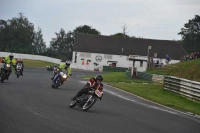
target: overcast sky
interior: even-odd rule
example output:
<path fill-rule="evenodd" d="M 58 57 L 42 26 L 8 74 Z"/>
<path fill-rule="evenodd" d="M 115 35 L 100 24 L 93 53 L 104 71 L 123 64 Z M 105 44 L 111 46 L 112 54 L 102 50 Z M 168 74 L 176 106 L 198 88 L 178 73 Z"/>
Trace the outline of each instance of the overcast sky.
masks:
<path fill-rule="evenodd" d="M 55 32 L 59 32 L 62 27 L 66 32 L 74 30 L 77 27 L 81 25 L 87 25 L 91 26 L 97 30 L 101 32 L 102 35 L 109 35 L 114 34 L 118 32 L 122 32 L 122 26 L 126 24 L 127 28 L 128 35 L 133 36 L 153 39 L 170 40 L 177 40 L 181 39 L 181 36 L 177 34 L 184 25 L 189 19 L 193 19 L 195 15 L 200 15 L 200 0 L 0 0 L 0 19 L 7 20 L 17 16 L 21 12 L 34 24 L 36 31 L 38 26 L 42 29 L 43 37 L 48 47 L 51 38 L 55 37 Z"/>

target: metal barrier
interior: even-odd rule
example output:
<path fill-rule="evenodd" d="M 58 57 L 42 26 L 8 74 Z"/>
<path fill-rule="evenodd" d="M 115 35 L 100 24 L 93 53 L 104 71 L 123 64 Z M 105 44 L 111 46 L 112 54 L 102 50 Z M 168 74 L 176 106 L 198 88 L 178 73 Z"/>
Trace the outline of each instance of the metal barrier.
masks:
<path fill-rule="evenodd" d="M 165 76 L 164 80 L 164 84 L 163 89 L 172 91 L 173 92 L 177 93 L 193 100 L 198 101 L 200 102 L 200 82 L 193 81 L 181 78 L 179 78 L 171 76 Z"/>
<path fill-rule="evenodd" d="M 138 72 L 137 70 L 137 76 L 141 79 L 148 80 L 152 81 L 152 77 L 153 75 L 148 73 L 142 72 Z"/>

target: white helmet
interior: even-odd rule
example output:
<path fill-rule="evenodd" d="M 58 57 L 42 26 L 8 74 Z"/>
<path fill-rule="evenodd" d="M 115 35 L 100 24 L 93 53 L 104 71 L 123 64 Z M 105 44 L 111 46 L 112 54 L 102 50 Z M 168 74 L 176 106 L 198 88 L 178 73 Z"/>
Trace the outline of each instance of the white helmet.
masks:
<path fill-rule="evenodd" d="M 66 61 L 65 64 L 66 66 L 70 66 L 71 62 L 70 64 L 70 61 Z"/>

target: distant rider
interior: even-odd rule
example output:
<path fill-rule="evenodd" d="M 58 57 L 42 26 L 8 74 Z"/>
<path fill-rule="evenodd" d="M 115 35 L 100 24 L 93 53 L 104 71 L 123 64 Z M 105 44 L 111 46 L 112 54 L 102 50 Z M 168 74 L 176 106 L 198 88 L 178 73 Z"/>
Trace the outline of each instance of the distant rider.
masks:
<path fill-rule="evenodd" d="M 22 58 L 18 58 L 16 65 L 16 67 L 18 63 L 21 63 L 22 65 L 21 73 L 23 76 L 24 64 L 22 60 Z"/>

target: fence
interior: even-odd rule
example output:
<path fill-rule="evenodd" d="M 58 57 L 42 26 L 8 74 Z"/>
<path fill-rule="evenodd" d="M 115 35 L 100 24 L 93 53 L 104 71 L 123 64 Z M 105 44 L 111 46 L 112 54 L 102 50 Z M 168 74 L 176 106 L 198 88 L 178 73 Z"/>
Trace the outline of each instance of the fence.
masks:
<path fill-rule="evenodd" d="M 197 82 L 185 79 L 175 77 L 171 76 L 166 76 L 164 79 L 164 84 L 163 89 L 172 91 L 173 92 L 177 93 L 181 95 L 196 101 L 199 101 L 200 103 L 200 82 Z"/>

